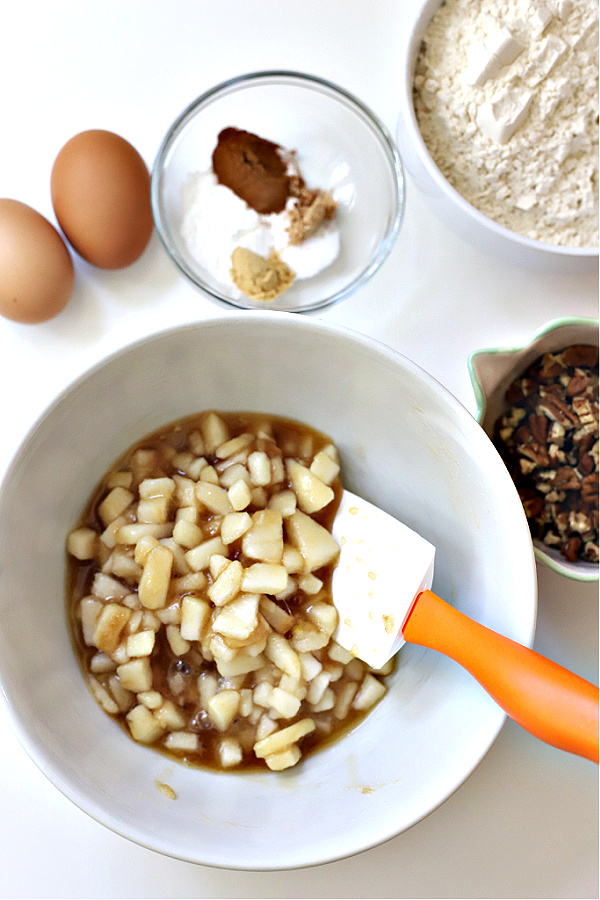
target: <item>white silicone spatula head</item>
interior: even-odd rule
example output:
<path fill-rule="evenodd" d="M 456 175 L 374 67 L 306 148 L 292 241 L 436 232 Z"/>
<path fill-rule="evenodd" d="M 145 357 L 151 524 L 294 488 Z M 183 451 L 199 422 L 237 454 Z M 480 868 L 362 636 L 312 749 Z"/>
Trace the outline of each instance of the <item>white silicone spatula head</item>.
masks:
<path fill-rule="evenodd" d="M 334 637 L 342 647 L 375 668 L 381 668 L 406 640 L 448 655 L 470 672 L 508 714 L 537 737 L 555 746 L 598 762 L 598 734 L 599 704 L 597 687 L 524 646 L 494 632 L 455 609 L 431 591 L 435 548 L 422 537 L 373 505 L 346 491 L 343 495 L 331 532 L 342 549 L 332 579 L 333 601 L 340 618 Z"/>
<path fill-rule="evenodd" d="M 418 534 L 376 506 L 346 490 L 343 494 L 331 532 L 340 546 L 340 557 L 332 578 L 333 601 L 339 616 L 339 623 L 334 638 L 340 645 L 375 668 L 381 668 L 403 644 L 402 626 L 418 594 L 432 586 L 435 547 Z"/>

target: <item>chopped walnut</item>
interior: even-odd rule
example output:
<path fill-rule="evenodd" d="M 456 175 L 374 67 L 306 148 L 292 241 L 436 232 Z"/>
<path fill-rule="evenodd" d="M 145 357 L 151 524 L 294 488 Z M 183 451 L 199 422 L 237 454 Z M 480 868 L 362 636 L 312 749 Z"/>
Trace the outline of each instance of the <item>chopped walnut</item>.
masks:
<path fill-rule="evenodd" d="M 598 347 L 574 344 L 560 352 L 546 353 L 531 364 L 527 370 L 511 384 L 506 393 L 507 410 L 495 424 L 494 441 L 517 486 L 533 537 L 549 547 L 557 548 L 570 561 L 582 559 L 598 563 L 598 500 L 599 478 L 598 399 Z"/>

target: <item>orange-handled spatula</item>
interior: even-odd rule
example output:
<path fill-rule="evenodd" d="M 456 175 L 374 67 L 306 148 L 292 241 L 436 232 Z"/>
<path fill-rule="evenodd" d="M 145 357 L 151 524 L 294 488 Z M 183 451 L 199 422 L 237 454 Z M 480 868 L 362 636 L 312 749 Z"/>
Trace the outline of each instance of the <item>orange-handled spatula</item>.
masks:
<path fill-rule="evenodd" d="M 598 762 L 599 746 L 599 692 L 597 687 L 532 650 L 483 626 L 457 610 L 430 590 L 433 577 L 435 548 L 417 533 L 378 508 L 345 490 L 331 530 L 341 549 L 332 582 L 333 601 L 340 618 L 335 638 L 340 645 L 375 668 L 380 668 L 406 642 L 428 647 L 447 655 L 469 671 L 509 716 L 536 737 L 556 747 Z"/>

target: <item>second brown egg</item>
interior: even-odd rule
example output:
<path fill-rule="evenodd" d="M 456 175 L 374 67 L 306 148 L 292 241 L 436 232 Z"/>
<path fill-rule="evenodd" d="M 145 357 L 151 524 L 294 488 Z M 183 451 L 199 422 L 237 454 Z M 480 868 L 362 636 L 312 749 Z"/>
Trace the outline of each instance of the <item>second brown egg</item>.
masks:
<path fill-rule="evenodd" d="M 137 150 L 121 136 L 109 131 L 95 129 L 78 133 L 64 145 L 54 163 L 51 175 L 51 195 L 56 218 L 66 237 L 78 254 L 93 265 L 106 269 L 118 269 L 128 266 L 140 257 L 149 242 L 153 229 L 153 219 L 150 198 L 150 175 L 143 159 Z"/>

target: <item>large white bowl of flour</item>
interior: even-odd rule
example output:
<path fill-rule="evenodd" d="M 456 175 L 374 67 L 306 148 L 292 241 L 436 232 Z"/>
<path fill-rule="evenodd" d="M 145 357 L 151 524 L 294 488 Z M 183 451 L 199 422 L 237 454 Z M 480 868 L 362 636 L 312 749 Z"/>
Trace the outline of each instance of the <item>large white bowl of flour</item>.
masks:
<path fill-rule="evenodd" d="M 596 4 L 575 4 L 570 0 L 533 4 L 528 0 L 423 0 L 405 37 L 397 139 L 406 169 L 439 217 L 464 239 L 504 260 L 534 270 L 576 273 L 598 268 L 598 71 L 597 67 L 598 11 Z"/>

